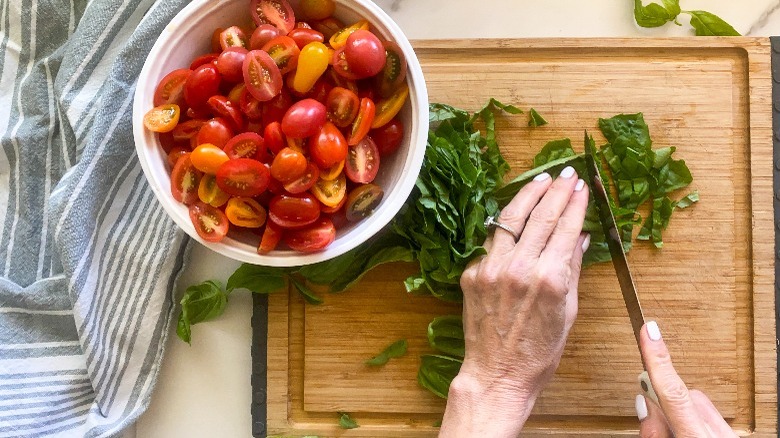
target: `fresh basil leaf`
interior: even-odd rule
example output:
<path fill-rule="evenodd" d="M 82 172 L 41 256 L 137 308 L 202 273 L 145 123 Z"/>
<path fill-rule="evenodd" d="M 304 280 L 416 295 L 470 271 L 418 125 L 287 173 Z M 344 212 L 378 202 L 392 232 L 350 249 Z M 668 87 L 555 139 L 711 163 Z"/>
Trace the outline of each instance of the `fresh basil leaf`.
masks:
<path fill-rule="evenodd" d="M 181 311 L 177 325 L 177 336 L 189 344 L 191 341 L 191 325 L 210 320 L 220 316 L 224 311 L 227 301 L 227 295 L 222 289 L 220 285 L 213 281 L 206 281 L 200 284 L 194 285 L 187 288 L 181 300 Z"/>
<path fill-rule="evenodd" d="M 421 358 L 421 364 L 418 373 L 418 382 L 423 388 L 427 389 L 437 396 L 447 399 L 449 387 L 452 381 L 457 375 L 464 361 L 459 359 L 447 356 L 437 355 L 423 355 Z"/>
<path fill-rule="evenodd" d="M 229 278 L 227 284 L 227 292 L 229 293 L 238 288 L 244 288 L 256 293 L 270 293 L 277 292 L 284 289 L 285 285 L 284 277 L 289 270 L 282 268 L 267 267 L 248 264 L 242 264 Z"/>
<path fill-rule="evenodd" d="M 348 413 L 338 412 L 339 416 L 340 416 L 339 421 L 339 426 L 343 429 L 353 429 L 359 427 L 358 423 L 350 417 Z"/>
<path fill-rule="evenodd" d="M 529 112 L 530 116 L 528 124 L 529 127 L 538 127 L 543 126 L 548 124 L 547 120 L 546 120 L 532 107 Z"/>
<path fill-rule="evenodd" d="M 310 304 L 315 305 L 319 305 L 323 303 L 323 300 L 317 295 L 307 286 L 303 283 L 291 276 L 289 278 L 295 287 L 304 299 Z"/>
<path fill-rule="evenodd" d="M 660 27 L 670 21 L 674 21 L 681 11 L 679 5 L 679 0 L 663 0 L 663 6 L 657 3 L 651 3 L 646 6 L 643 6 L 642 0 L 634 0 L 634 16 L 636 21 L 639 26 L 647 28 Z"/>
<path fill-rule="evenodd" d="M 690 24 L 694 27 L 696 36 L 740 36 L 741 34 L 725 21 L 716 15 L 705 11 L 695 10 L 697 11 L 684 11 L 691 16 Z"/>
<path fill-rule="evenodd" d="M 565 167 L 569 165 L 573 165 L 578 162 L 584 164 L 582 153 L 577 155 L 561 158 L 547 163 L 541 166 L 536 167 L 519 175 L 502 187 L 494 192 L 494 196 L 500 207 L 502 207 L 509 203 L 513 197 L 517 194 L 521 188 L 535 177 L 544 172 L 553 173 L 558 173 Z"/>
<path fill-rule="evenodd" d="M 661 194 L 666 194 L 687 186 L 692 182 L 693 178 L 691 173 L 684 160 L 676 160 L 670 159 L 659 171 L 657 176 L 658 186 L 656 193 Z"/>
<path fill-rule="evenodd" d="M 461 357 L 465 357 L 465 346 L 462 317 L 455 315 L 437 317 L 429 324 L 427 334 L 429 343 L 431 347 L 443 353 L 454 356 Z"/>
<path fill-rule="evenodd" d="M 384 365 L 392 358 L 399 358 L 406 354 L 408 346 L 407 341 L 404 339 L 395 342 L 384 349 L 381 353 L 369 360 L 365 361 L 365 364 L 371 366 L 379 366 Z"/>
<path fill-rule="evenodd" d="M 635 114 L 620 114 L 608 119 L 599 119 L 599 129 L 611 144 L 620 136 L 635 139 L 638 144 L 645 148 L 650 148 L 652 144 L 648 127 L 644 120 L 642 112 Z"/>
<path fill-rule="evenodd" d="M 558 140 L 554 140 L 547 143 L 538 154 L 534 157 L 533 164 L 535 168 L 539 167 L 556 160 L 563 158 L 575 156 L 577 155 L 574 150 L 570 139 L 568 138 Z"/>
<path fill-rule="evenodd" d="M 682 198 L 675 203 L 676 208 L 683 209 L 688 207 L 700 200 L 698 191 L 695 191 Z"/>

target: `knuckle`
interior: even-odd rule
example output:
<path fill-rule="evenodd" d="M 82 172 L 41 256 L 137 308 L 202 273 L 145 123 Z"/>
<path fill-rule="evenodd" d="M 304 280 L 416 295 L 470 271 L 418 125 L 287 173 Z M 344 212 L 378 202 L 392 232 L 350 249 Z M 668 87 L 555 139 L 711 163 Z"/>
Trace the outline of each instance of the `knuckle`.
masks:
<path fill-rule="evenodd" d="M 575 220 L 575 219 L 565 215 L 563 215 L 558 219 L 556 227 L 560 232 L 567 233 L 579 233 L 582 229 L 582 221 Z"/>
<path fill-rule="evenodd" d="M 500 283 L 502 275 L 501 270 L 493 263 L 489 264 L 485 264 L 480 267 L 479 271 L 476 276 L 476 282 L 479 286 L 483 287 L 492 288 L 496 287 Z"/>
<path fill-rule="evenodd" d="M 669 375 L 660 386 L 660 393 L 667 403 L 673 406 L 678 406 L 687 403 L 690 399 L 690 394 L 688 389 L 682 381 L 674 375 Z"/>
<path fill-rule="evenodd" d="M 534 223 L 543 226 L 544 228 L 551 229 L 556 225 L 557 219 L 555 212 L 551 209 L 547 207 L 537 206 L 532 212 L 530 216 L 529 220 Z"/>
<path fill-rule="evenodd" d="M 501 211 L 499 217 L 499 221 L 505 224 L 514 226 L 523 224 L 527 216 L 528 215 L 516 208 L 510 208 L 508 207 Z"/>
<path fill-rule="evenodd" d="M 547 269 L 538 269 L 535 273 L 533 280 L 534 285 L 540 292 L 557 296 L 562 296 L 566 294 L 567 290 L 565 282 L 561 281 L 560 275 Z"/>

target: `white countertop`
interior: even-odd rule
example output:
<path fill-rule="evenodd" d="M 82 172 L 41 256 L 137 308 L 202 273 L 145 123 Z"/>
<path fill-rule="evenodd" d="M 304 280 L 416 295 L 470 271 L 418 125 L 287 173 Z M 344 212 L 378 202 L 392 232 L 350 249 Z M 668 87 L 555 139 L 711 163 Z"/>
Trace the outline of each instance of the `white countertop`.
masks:
<path fill-rule="evenodd" d="M 158 378 L 156 390 L 148 410 L 125 436 L 141 438 L 251 437 L 250 411 L 251 397 L 250 383 L 251 299 L 248 293 L 235 293 L 231 297 L 226 313 L 216 321 L 197 325 L 193 329 L 193 346 L 189 346 L 177 338 L 172 324 L 162 369 Z M 689 26 L 678 27 L 673 24 L 654 29 L 642 29 L 635 25 L 633 19 L 633 1 L 626 0 L 480 0 L 476 9 L 474 0 L 375 0 L 400 26 L 410 39 L 434 38 L 525 37 L 620 37 L 688 35 L 691 31 Z M 743 34 L 757 36 L 780 35 L 780 0 L 680 0 L 683 9 L 702 9 L 719 15 Z M 183 286 L 210 279 L 226 280 L 239 264 L 216 254 L 197 244 L 192 252 L 191 260 L 181 282 Z"/>

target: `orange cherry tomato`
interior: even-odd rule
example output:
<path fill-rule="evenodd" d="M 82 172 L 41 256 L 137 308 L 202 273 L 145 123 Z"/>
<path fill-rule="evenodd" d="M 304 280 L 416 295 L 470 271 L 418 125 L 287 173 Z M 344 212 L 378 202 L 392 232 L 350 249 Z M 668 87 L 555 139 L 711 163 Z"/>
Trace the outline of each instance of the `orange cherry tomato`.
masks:
<path fill-rule="evenodd" d="M 308 92 L 327 69 L 330 56 L 327 48 L 323 43 L 315 42 L 311 42 L 305 46 L 300 52 L 298 60 L 298 65 L 293 82 L 293 89 L 300 93 L 304 93 Z"/>
<path fill-rule="evenodd" d="M 250 228 L 258 228 L 265 224 L 267 214 L 265 208 L 252 198 L 240 197 L 233 197 L 228 201 L 225 213 L 230 223 L 241 227 Z"/>
<path fill-rule="evenodd" d="M 372 124 L 370 128 L 375 129 L 383 126 L 392 120 L 399 112 L 408 98 L 409 92 L 408 85 L 404 83 L 401 87 L 396 90 L 389 98 L 381 100 L 377 105 L 376 114 Z"/>
<path fill-rule="evenodd" d="M 345 160 L 343 160 L 326 169 L 321 169 L 320 174 L 320 178 L 326 180 L 333 180 L 339 177 L 343 170 L 345 165 Z"/>
<path fill-rule="evenodd" d="M 332 15 L 335 10 L 335 2 L 332 0 L 302 0 L 299 5 L 299 7 L 304 19 L 311 20 L 322 20 Z"/>
<path fill-rule="evenodd" d="M 267 221 L 260 243 L 257 250 L 259 254 L 266 254 L 275 249 L 282 238 L 283 229 L 271 221 Z"/>
<path fill-rule="evenodd" d="M 308 164 L 306 157 L 301 153 L 289 147 L 285 147 L 277 153 L 271 165 L 270 173 L 273 178 L 283 183 L 289 183 L 301 177 L 306 171 Z"/>
<path fill-rule="evenodd" d="M 360 104 L 360 110 L 352 125 L 351 132 L 347 141 L 350 146 L 357 145 L 368 133 L 371 128 L 375 118 L 376 111 L 376 107 L 373 101 L 368 98 L 362 98 Z"/>
<path fill-rule="evenodd" d="M 178 123 L 180 116 L 180 109 L 178 105 L 174 104 L 165 104 L 155 107 L 146 113 L 143 120 L 144 126 L 151 131 L 161 133 L 169 132 L 173 130 Z"/>
<path fill-rule="evenodd" d="M 198 189 L 198 197 L 201 201 L 214 207 L 220 207 L 226 203 L 230 199 L 230 195 L 221 190 L 217 184 L 215 176 L 206 174 L 201 180 Z"/>
<path fill-rule="evenodd" d="M 346 195 L 346 177 L 342 172 L 338 178 L 329 181 L 321 178 L 311 189 L 311 192 L 317 200 L 326 206 L 330 207 L 334 207 L 338 205 Z"/>
<path fill-rule="evenodd" d="M 313 29 L 318 31 L 322 33 L 325 39 L 328 40 L 336 33 L 340 30 L 345 27 L 344 23 L 333 17 L 328 17 L 323 20 L 313 21 L 311 24 Z"/>
<path fill-rule="evenodd" d="M 330 46 L 334 49 L 338 50 L 346 45 L 347 40 L 352 33 L 358 30 L 369 30 L 369 22 L 366 20 L 361 20 L 347 27 L 341 29 L 331 36 L 329 40 Z"/>
<path fill-rule="evenodd" d="M 199 170 L 207 174 L 215 175 L 220 166 L 229 160 L 228 156 L 222 149 L 215 145 L 210 143 L 203 143 L 194 149 L 191 155 L 192 164 Z"/>
<path fill-rule="evenodd" d="M 326 122 L 319 131 L 318 133 L 310 137 L 308 141 L 309 152 L 312 159 L 320 168 L 327 169 L 346 159 L 348 147 L 347 142 L 339 129 L 332 123 Z"/>

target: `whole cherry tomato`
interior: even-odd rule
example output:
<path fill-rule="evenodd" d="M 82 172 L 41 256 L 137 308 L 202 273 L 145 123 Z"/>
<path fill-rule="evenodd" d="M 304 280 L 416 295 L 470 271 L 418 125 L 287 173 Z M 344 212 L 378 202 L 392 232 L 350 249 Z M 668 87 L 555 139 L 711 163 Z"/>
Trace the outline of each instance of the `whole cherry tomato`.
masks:
<path fill-rule="evenodd" d="M 281 124 L 282 132 L 289 138 L 302 138 L 309 137 L 317 133 L 326 121 L 326 109 L 323 104 L 313 99 L 304 99 L 293 104 L 284 116 Z"/>
<path fill-rule="evenodd" d="M 382 127 L 369 131 L 369 135 L 375 142 L 381 156 L 388 156 L 397 150 L 403 140 L 404 134 L 404 130 L 402 122 L 401 123 L 396 117 Z"/>
<path fill-rule="evenodd" d="M 283 183 L 289 183 L 303 176 L 306 171 L 308 164 L 307 160 L 303 154 L 288 147 L 285 147 L 277 153 L 271 165 L 270 172 L 273 178 Z"/>
<path fill-rule="evenodd" d="M 273 122 L 265 126 L 263 138 L 266 146 L 272 153 L 277 154 L 286 147 L 286 140 L 282 132 L 280 122 Z"/>
<path fill-rule="evenodd" d="M 292 230 L 285 233 L 283 237 L 284 241 L 290 248 L 300 252 L 314 252 L 323 250 L 335 240 L 336 232 L 335 226 L 329 218 L 323 217 L 310 226 L 300 229 Z"/>
<path fill-rule="evenodd" d="M 364 78 L 373 76 L 380 72 L 384 66 L 386 61 L 385 49 L 381 41 L 371 32 L 367 30 L 357 30 L 348 36 L 344 50 L 344 55 L 351 71 L 359 78 Z"/>
<path fill-rule="evenodd" d="M 319 168 L 324 169 L 328 169 L 342 161 L 347 157 L 347 142 L 339 129 L 332 123 L 326 122 L 317 134 L 309 138 L 308 144 L 310 153 L 312 158 Z"/>
<path fill-rule="evenodd" d="M 282 35 L 281 30 L 274 26 L 269 24 L 262 24 L 255 29 L 252 34 L 250 40 L 250 50 L 260 50 L 268 42 L 277 37 Z"/>
<path fill-rule="evenodd" d="M 323 34 L 321 32 L 311 29 L 299 28 L 291 30 L 288 36 L 294 40 L 299 49 L 303 49 L 307 44 L 313 42 L 317 42 L 324 43 L 325 39 Z"/>
<path fill-rule="evenodd" d="M 196 146 L 205 143 L 210 143 L 220 148 L 224 148 L 227 142 L 232 138 L 234 134 L 229 122 L 221 118 L 214 118 L 203 123 L 197 135 Z"/>
<path fill-rule="evenodd" d="M 308 20 L 322 20 L 331 16 L 335 10 L 335 2 L 332 0 L 302 0 L 299 5 L 302 16 Z"/>
<path fill-rule="evenodd" d="M 223 150 L 213 144 L 207 143 L 203 143 L 194 149 L 190 157 L 193 165 L 202 172 L 213 175 L 216 173 L 220 166 L 229 160 L 229 158 Z"/>
<path fill-rule="evenodd" d="M 194 109 L 203 108 L 210 97 L 219 93 L 219 89 L 221 82 L 221 77 L 215 65 L 209 63 L 197 67 L 187 79 L 184 86 L 184 97 L 188 106 Z"/>
<path fill-rule="evenodd" d="M 215 62 L 218 70 L 224 80 L 228 82 L 234 83 L 243 82 L 243 64 L 248 52 L 244 47 L 229 47 L 219 55 Z"/>
<path fill-rule="evenodd" d="M 314 223 L 320 217 L 320 204 L 309 192 L 296 195 L 291 195 L 283 194 L 275 196 L 269 203 L 268 216 L 271 221 L 283 228 L 299 228 Z"/>
<path fill-rule="evenodd" d="M 298 65 L 295 75 L 293 85 L 294 90 L 303 93 L 308 92 L 327 69 L 330 57 L 328 49 L 324 44 L 317 42 L 311 42 L 302 48 L 299 56 Z"/>

